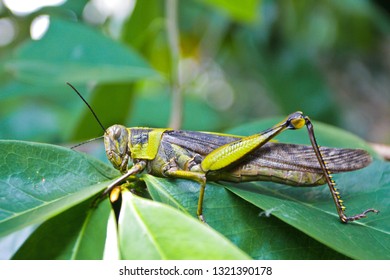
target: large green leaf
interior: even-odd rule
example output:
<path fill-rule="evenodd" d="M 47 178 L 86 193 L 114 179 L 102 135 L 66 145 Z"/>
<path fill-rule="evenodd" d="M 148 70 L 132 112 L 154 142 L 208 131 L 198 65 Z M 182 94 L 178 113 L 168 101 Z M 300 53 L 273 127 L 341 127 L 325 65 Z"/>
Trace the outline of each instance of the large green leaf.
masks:
<path fill-rule="evenodd" d="M 223 185 L 213 183 L 209 183 L 206 188 L 203 211 L 208 224 L 227 237 L 235 244 L 253 258 L 258 259 L 342 259 L 346 257 L 337 253 L 304 234 L 273 217 L 261 214 L 263 211 L 235 195 L 226 190 Z M 153 198 L 154 199 L 168 204 L 192 215 L 196 217 L 197 204 L 199 193 L 199 184 L 186 180 L 174 179 L 170 180 L 158 178 L 148 175 L 144 179 Z"/>
<path fill-rule="evenodd" d="M 327 187 L 319 187 L 312 190 L 307 188 L 292 188 L 270 183 L 263 183 L 243 184 L 227 188 L 232 192 L 296 228 L 333 249 L 352 258 L 361 259 L 390 259 L 390 225 L 388 221 L 390 213 L 387 205 L 390 198 L 390 165 L 376 160 L 371 166 L 361 171 L 336 177 L 342 197 L 347 207 L 346 214 L 356 214 L 372 207 L 381 211 L 378 215 L 372 214 L 365 219 L 346 225 L 341 223 L 338 218 L 333 201 Z M 373 174 L 377 174 L 380 176 L 373 179 Z"/>
<path fill-rule="evenodd" d="M 224 237 L 195 219 L 163 204 L 140 198 L 131 194 L 130 192 L 124 192 L 122 196 L 123 197 L 122 208 L 119 220 L 119 239 L 122 257 L 126 259 L 248 259 L 248 256 L 238 249 Z"/>
<path fill-rule="evenodd" d="M 57 146 L 29 142 L 0 140 L 0 237 L 25 226 L 41 222 L 83 201 L 105 188 L 111 178 L 118 174 L 115 170 L 100 162 L 75 151 Z"/>
<path fill-rule="evenodd" d="M 23 80 L 41 84 L 63 84 L 65 80 L 74 83 L 83 83 L 91 81 L 108 82 L 118 82 L 131 81 L 144 78 L 158 77 L 157 72 L 152 69 L 145 60 L 133 51 L 95 31 L 91 28 L 81 24 L 63 21 L 58 20 L 52 20 L 48 31 L 42 39 L 38 41 L 31 41 L 22 46 L 16 51 L 15 56 L 6 63 L 6 68 L 14 73 L 18 78 Z"/>

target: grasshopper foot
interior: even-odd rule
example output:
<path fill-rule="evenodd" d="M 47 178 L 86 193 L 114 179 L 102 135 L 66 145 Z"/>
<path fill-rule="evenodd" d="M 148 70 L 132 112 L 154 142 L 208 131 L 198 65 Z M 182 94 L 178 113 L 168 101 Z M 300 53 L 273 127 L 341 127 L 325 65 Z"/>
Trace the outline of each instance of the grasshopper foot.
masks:
<path fill-rule="evenodd" d="M 207 223 L 203 215 L 204 214 L 200 214 L 199 216 L 198 214 L 198 218 L 202 223 L 207 224 Z"/>
<path fill-rule="evenodd" d="M 359 214 L 352 216 L 348 216 L 350 217 L 343 215 L 344 216 L 340 216 L 341 221 L 344 223 L 350 222 L 362 219 L 362 218 L 366 218 L 367 216 L 366 214 L 371 212 L 374 213 L 379 213 L 379 210 L 378 210 L 371 208 L 366 210 L 360 214 Z"/>

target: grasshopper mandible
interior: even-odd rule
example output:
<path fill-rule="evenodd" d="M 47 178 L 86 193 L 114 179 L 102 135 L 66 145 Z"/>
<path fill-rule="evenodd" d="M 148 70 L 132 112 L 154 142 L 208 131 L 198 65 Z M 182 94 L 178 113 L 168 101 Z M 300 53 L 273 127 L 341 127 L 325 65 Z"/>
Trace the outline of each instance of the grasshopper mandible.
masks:
<path fill-rule="evenodd" d="M 165 128 L 150 128 L 138 127 L 128 128 L 122 125 L 113 125 L 105 129 L 90 106 L 76 89 L 68 83 L 86 104 L 104 131 L 104 143 L 107 157 L 114 167 L 122 173 L 120 177 L 108 186 L 102 195 L 107 195 L 116 187 L 130 177 L 145 171 L 150 174 L 158 177 L 179 178 L 191 180 L 199 183 L 200 189 L 197 210 L 197 215 L 200 220 L 205 222 L 202 211 L 204 194 L 207 181 L 228 181 L 232 182 L 269 181 L 295 186 L 314 186 L 327 184 L 335 204 L 341 222 L 345 223 L 365 218 L 368 212 L 378 213 L 380 211 L 370 208 L 359 214 L 349 216 L 345 214 L 345 207 L 332 177 L 332 173 L 356 170 L 367 166 L 371 161 L 371 157 L 365 150 L 355 149 L 319 147 L 316 140 L 312 123 L 309 118 L 299 111 L 291 114 L 282 121 L 274 126 L 259 133 L 249 136 L 241 136 L 204 132 L 176 130 Z M 276 135 L 286 130 L 296 130 L 306 126 L 311 146 L 270 142 Z M 129 168 L 130 160 L 134 164 Z"/>

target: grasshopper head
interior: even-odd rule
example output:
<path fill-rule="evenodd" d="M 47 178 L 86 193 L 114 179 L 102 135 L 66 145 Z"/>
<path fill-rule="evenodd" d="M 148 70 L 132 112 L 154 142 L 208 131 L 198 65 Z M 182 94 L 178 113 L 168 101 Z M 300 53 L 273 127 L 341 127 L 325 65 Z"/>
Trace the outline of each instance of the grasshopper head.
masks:
<path fill-rule="evenodd" d="M 128 136 L 129 134 L 127 128 L 121 125 L 113 125 L 107 129 L 104 135 L 104 142 L 105 146 L 106 154 L 109 160 L 115 168 L 122 172 L 126 172 L 129 158 L 128 149 Z"/>

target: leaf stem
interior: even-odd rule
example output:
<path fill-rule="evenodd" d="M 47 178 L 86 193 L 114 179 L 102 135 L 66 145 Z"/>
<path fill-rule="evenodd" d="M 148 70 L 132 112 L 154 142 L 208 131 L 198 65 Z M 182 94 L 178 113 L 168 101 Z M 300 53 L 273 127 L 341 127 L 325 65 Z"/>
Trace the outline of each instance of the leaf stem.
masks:
<path fill-rule="evenodd" d="M 166 16 L 166 25 L 169 44 L 170 51 L 171 55 L 171 78 L 172 100 L 172 106 L 169 127 L 174 129 L 178 129 L 181 127 L 183 111 L 182 113 L 183 102 L 182 91 L 179 66 L 180 60 L 179 33 L 177 24 L 177 20 L 178 0 L 166 0 L 165 4 Z"/>

